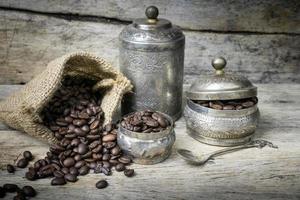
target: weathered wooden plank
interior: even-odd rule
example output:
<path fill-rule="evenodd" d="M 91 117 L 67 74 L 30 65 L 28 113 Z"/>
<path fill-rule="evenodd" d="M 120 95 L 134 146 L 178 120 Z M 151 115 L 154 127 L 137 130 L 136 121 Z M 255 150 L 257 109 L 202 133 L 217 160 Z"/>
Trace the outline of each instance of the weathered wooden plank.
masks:
<path fill-rule="evenodd" d="M 124 26 L 120 25 L 91 22 L 73 21 L 69 21 L 52 17 L 40 15 L 33 15 L 20 12 L 0 11 L 0 84 L 24 83 L 27 82 L 36 74 L 42 71 L 49 61 L 64 54 L 80 50 L 92 52 L 107 59 L 118 67 L 118 35 Z M 228 59 L 228 70 L 242 73 L 255 82 L 269 83 L 293 82 L 300 83 L 300 79 L 299 75 L 300 71 L 299 64 L 300 56 L 300 36 L 274 35 L 240 34 L 224 34 L 200 33 L 193 31 L 185 31 L 186 39 L 185 68 L 185 82 L 189 83 L 196 77 L 200 77 L 212 69 L 210 66 L 210 60 L 214 57 L 221 55 Z"/>
<path fill-rule="evenodd" d="M 300 2 L 296 0 L 285 1 L 277 0 L 263 0 L 247 1 L 249 0 L 236 1 L 224 0 L 226 1 L 210 0 L 193 0 L 189 1 L 181 0 L 171 0 L 167 1 L 153 0 L 149 1 L 145 0 L 132 0 L 128 1 L 116 0 L 114 1 L 108 0 L 35 0 L 1 0 L 0 6 L 7 7 L 31 10 L 40 12 L 55 13 L 66 13 L 113 18 L 120 20 L 130 21 L 138 17 L 144 17 L 145 8 L 150 5 L 156 5 L 160 10 L 160 17 L 170 19 L 174 23 L 186 29 L 201 30 L 234 31 L 274 32 L 295 33 L 300 33 L 300 27 L 298 26 L 300 22 Z"/>

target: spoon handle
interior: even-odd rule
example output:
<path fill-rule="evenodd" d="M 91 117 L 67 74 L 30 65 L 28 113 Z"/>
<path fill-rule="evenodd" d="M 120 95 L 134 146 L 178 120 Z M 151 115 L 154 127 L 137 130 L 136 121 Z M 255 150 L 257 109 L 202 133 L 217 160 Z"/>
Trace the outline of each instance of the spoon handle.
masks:
<path fill-rule="evenodd" d="M 233 147 L 231 147 L 223 149 L 213 152 L 210 155 L 209 153 L 209 158 L 211 158 L 215 156 L 220 155 L 231 152 L 243 149 L 251 148 L 255 147 L 259 147 L 259 145 L 255 144 L 247 144 L 245 145 Z"/>

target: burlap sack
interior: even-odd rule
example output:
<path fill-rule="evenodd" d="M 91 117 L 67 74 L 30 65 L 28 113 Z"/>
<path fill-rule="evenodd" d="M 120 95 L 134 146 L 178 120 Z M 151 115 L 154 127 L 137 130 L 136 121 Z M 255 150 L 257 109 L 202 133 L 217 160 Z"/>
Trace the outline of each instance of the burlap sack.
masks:
<path fill-rule="evenodd" d="M 0 120 L 4 121 L 9 126 L 20 131 L 26 132 L 30 135 L 49 143 L 53 143 L 57 142 L 51 131 L 43 125 L 39 114 L 51 98 L 54 93 L 61 85 L 61 81 L 65 75 L 88 78 L 98 82 L 94 85 L 94 89 L 105 92 L 101 106 L 104 112 L 105 119 L 104 124 L 110 122 L 122 98 L 123 94 L 131 90 L 132 88 L 130 81 L 103 59 L 87 53 L 75 53 L 63 56 L 50 62 L 45 70 L 24 86 L 25 87 L 0 103 Z"/>

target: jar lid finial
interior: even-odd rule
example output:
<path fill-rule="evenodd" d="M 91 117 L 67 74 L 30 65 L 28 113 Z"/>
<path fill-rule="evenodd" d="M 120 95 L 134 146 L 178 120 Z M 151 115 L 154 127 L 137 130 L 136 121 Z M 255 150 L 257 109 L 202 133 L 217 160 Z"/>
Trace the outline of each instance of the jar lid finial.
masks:
<path fill-rule="evenodd" d="M 221 75 L 224 74 L 224 69 L 227 63 L 225 59 L 226 58 L 220 57 L 213 59 L 212 62 L 212 66 L 215 68 L 216 72 L 217 75 Z"/>
<path fill-rule="evenodd" d="M 155 6 L 149 6 L 148 8 L 147 6 L 145 13 L 147 17 L 149 22 L 151 23 L 155 23 L 157 20 L 158 14 L 159 16 L 159 11 L 157 7 Z"/>

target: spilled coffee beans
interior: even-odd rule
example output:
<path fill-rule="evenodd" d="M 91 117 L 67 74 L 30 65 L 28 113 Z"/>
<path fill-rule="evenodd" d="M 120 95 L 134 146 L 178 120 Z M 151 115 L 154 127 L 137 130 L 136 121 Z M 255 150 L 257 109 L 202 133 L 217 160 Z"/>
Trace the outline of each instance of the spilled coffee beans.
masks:
<path fill-rule="evenodd" d="M 121 126 L 126 129 L 131 131 L 138 132 L 148 133 L 155 132 L 159 132 L 165 130 L 169 125 L 170 127 L 170 122 L 161 114 L 157 112 L 156 112 L 148 110 L 144 111 L 141 111 L 135 112 L 123 118 L 121 122 Z"/>
<path fill-rule="evenodd" d="M 252 97 L 250 98 L 234 100 L 224 100 L 214 101 L 198 100 L 194 100 L 194 102 L 202 106 L 218 110 L 239 110 L 249 108 L 257 104 L 258 100 L 257 97 Z"/>
<path fill-rule="evenodd" d="M 53 98 L 42 112 L 43 123 L 51 130 L 59 142 L 55 145 L 51 145 L 44 159 L 37 160 L 33 166 L 28 168 L 28 171 L 25 176 L 29 180 L 35 180 L 41 178 L 54 177 L 51 181 L 51 185 L 63 185 L 69 182 L 76 182 L 79 176 L 85 175 L 92 171 L 106 175 L 111 175 L 114 165 L 117 171 L 121 171 L 126 169 L 126 165 L 131 164 L 131 159 L 124 156 L 120 148 L 117 144 L 117 126 L 114 124 L 103 125 L 104 119 L 104 113 L 100 106 L 101 104 L 101 95 L 93 93 L 92 86 L 92 82 L 83 80 L 73 80 L 66 78 L 63 83 L 61 88 L 55 93 Z M 98 187 L 102 188 L 108 185 L 106 181 L 98 184 Z M 26 152 L 26 156 L 31 157 Z"/>

